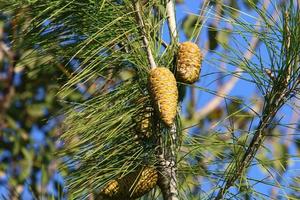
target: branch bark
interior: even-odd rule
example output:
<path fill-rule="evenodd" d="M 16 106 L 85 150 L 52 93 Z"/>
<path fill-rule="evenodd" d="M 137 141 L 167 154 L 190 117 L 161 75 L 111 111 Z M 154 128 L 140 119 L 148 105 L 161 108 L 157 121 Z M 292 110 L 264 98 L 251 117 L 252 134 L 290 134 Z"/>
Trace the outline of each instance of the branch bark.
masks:
<path fill-rule="evenodd" d="M 164 200 L 178 200 L 179 198 L 178 199 L 179 194 L 177 184 L 177 171 L 176 150 L 176 143 L 177 137 L 176 128 L 177 128 L 175 123 L 174 123 L 170 131 L 171 138 L 172 140 L 168 148 L 164 147 L 163 144 L 162 137 L 159 138 L 159 142 L 158 156 L 157 154 L 159 164 L 158 167 L 159 173 L 160 171 L 159 177 L 158 184 L 162 192 Z"/>
<path fill-rule="evenodd" d="M 176 20 L 175 9 L 174 0 L 166 0 L 166 4 L 167 20 L 168 22 L 169 32 L 171 40 L 173 43 L 177 43 L 178 37 L 177 29 L 176 24 Z"/>

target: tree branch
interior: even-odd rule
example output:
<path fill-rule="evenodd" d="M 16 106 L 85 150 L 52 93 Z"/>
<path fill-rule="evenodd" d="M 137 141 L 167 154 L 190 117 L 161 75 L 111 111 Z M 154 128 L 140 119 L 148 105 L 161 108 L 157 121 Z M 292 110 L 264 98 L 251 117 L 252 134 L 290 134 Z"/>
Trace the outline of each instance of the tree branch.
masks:
<path fill-rule="evenodd" d="M 175 10 L 174 1 L 172 0 L 166 0 L 166 6 L 167 18 L 169 30 L 171 41 L 173 43 L 177 43 L 177 38 L 178 36 L 176 24 L 176 19 Z"/>
<path fill-rule="evenodd" d="M 274 84 L 269 93 L 265 95 L 265 103 L 263 111 L 262 110 L 263 115 L 260 120 L 259 124 L 254 133 L 254 135 L 249 145 L 246 150 L 246 152 L 241 154 L 228 168 L 229 170 L 226 172 L 230 175 L 226 179 L 223 187 L 219 191 L 215 199 L 216 200 L 222 199 L 224 195 L 227 191 L 242 174 L 249 166 L 260 147 L 264 141 L 265 137 L 264 133 L 266 128 L 268 128 L 275 116 L 278 111 L 290 97 L 292 92 L 298 87 L 299 81 L 296 80 L 291 88 L 288 87 L 288 83 L 291 81 L 291 77 L 288 77 L 288 81 L 286 75 L 282 77 L 284 78 L 278 77 L 273 81 L 277 81 L 276 85 Z M 279 17 L 275 10 L 273 14 L 273 19 L 277 20 Z M 286 66 L 286 69 L 283 70 L 289 70 L 290 66 Z M 278 87 L 279 84 L 282 87 Z"/>
<path fill-rule="evenodd" d="M 250 164 L 263 142 L 265 138 L 265 130 L 273 123 L 271 123 L 279 109 L 284 105 L 284 103 L 293 90 L 299 85 L 299 82 L 295 82 L 294 86 L 290 89 L 284 88 L 280 91 L 277 90 L 276 86 L 273 87 L 271 92 L 265 96 L 266 100 L 264 108 L 262 112 L 264 114 L 261 119 L 258 126 L 255 131 L 252 139 L 245 153 L 244 153 L 235 160 L 234 163 L 229 166 L 229 171 L 226 173 L 230 174 L 226 179 L 224 186 L 219 191 L 215 199 L 216 200 L 224 199 L 222 198 L 227 191 L 242 174 L 245 169 L 249 167 Z"/>
<path fill-rule="evenodd" d="M 143 40 L 143 43 L 146 49 L 148 59 L 151 68 L 156 68 L 156 64 L 150 47 L 149 42 L 147 38 L 147 34 L 146 34 L 144 22 L 141 14 L 141 10 L 139 1 L 134 2 L 133 0 L 133 2 L 135 11 L 136 11 L 136 15 L 137 21 L 140 27 Z"/>
<path fill-rule="evenodd" d="M 159 164 L 158 169 L 160 173 L 159 176 L 158 184 L 162 192 L 164 200 L 179 200 L 178 196 L 179 194 L 177 184 L 177 170 L 176 151 L 176 147 L 177 135 L 176 130 L 177 128 L 175 123 L 174 123 L 170 131 L 170 133 L 172 141 L 171 141 L 170 145 L 167 146 L 170 148 L 165 148 L 163 145 L 162 137 L 160 136 L 158 141 L 159 145 L 158 154 L 158 158 Z"/>

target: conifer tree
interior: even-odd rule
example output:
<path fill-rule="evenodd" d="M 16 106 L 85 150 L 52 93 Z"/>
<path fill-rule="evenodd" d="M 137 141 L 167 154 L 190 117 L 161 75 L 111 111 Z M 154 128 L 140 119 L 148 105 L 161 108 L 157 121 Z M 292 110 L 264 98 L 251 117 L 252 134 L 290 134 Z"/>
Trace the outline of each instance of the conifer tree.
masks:
<path fill-rule="evenodd" d="M 174 0 L 83 0 L 79 1 L 47 0 L 12 0 L 9 2 L 0 0 L 2 6 L 8 13 L 22 7 L 30 19 L 29 25 L 24 29 L 25 45 L 35 45 L 35 52 L 49 55 L 54 61 L 67 60 L 80 63 L 71 69 L 60 68 L 61 72 L 66 75 L 57 94 L 61 98 L 60 102 L 64 105 L 61 111 L 64 117 L 60 139 L 64 146 L 54 154 L 61 159 L 60 170 L 66 171 L 68 199 L 160 199 L 167 200 L 190 199 L 219 199 L 266 198 L 254 188 L 252 179 L 248 177 L 248 170 L 256 159 L 264 169 L 274 168 L 279 174 L 286 170 L 288 160 L 280 159 L 272 167 L 262 161 L 266 149 L 264 145 L 277 122 L 279 109 L 299 98 L 300 66 L 300 12 L 299 3 L 292 0 L 287 2 L 273 1 L 244 1 L 256 14 L 255 18 L 239 11 L 232 0 L 229 4 L 221 1 L 204 1 L 199 15 L 191 15 L 183 21 L 182 25 L 188 41 L 182 41 L 179 36 L 180 27 L 176 18 L 176 8 Z M 261 110 L 255 110 L 249 103 L 250 97 L 244 102 L 237 98 L 196 85 L 201 75 L 202 67 L 224 63 L 237 68 L 232 71 L 225 71 L 224 75 L 231 75 L 234 81 L 240 79 L 254 85 L 259 92 L 261 101 Z M 186 107 L 187 91 L 196 91 L 207 94 L 212 94 L 219 98 L 226 99 L 225 118 L 214 115 L 224 115 L 225 111 L 207 113 L 195 112 L 195 104 L 189 112 L 187 117 L 183 111 Z M 209 40 L 205 47 L 200 47 L 199 41 L 207 27 Z M 232 25 L 232 31 L 218 29 L 221 22 Z M 82 90 L 83 98 L 69 99 L 77 90 Z M 289 186 L 292 191 L 286 197 L 296 198 L 297 187 Z M 206 56 L 207 50 L 218 55 L 215 60 L 209 60 Z M 236 15 L 253 18 L 257 20 L 255 25 Z M 203 181 L 209 182 L 210 189 L 201 188 Z M 264 47 L 266 53 L 256 50 L 259 44 Z M 204 116 L 209 121 L 210 127 L 205 126 Z M 280 152 L 285 157 L 286 144 Z M 37 67 L 37 71 L 52 68 L 46 65 L 44 69 Z M 222 47 L 225 51 L 218 51 L 218 46 Z M 212 23 L 205 25 L 212 18 Z M 227 119 L 230 125 L 226 127 Z M 297 111 L 297 104 L 293 108 Z M 166 26 L 168 34 L 166 38 Z"/>

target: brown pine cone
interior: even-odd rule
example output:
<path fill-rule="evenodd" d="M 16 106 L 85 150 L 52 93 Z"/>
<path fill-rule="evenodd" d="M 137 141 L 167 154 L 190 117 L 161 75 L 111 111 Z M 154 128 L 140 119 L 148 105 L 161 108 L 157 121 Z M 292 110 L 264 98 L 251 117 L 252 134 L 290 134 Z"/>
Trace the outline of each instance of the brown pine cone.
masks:
<path fill-rule="evenodd" d="M 133 192 L 132 193 L 132 198 L 137 198 L 141 197 L 152 190 L 156 185 L 157 183 L 158 178 L 158 174 L 155 168 L 151 167 L 146 167 L 139 173 L 139 177 L 135 187 L 132 188 Z"/>
<path fill-rule="evenodd" d="M 160 118 L 166 125 L 170 127 L 171 126 L 173 122 L 177 112 L 178 96 L 178 91 L 176 83 L 176 80 L 173 74 L 168 68 L 162 67 L 159 67 L 155 68 L 150 71 L 149 82 L 149 88 L 152 100 L 155 105 L 156 112 L 157 112 Z"/>
<path fill-rule="evenodd" d="M 182 82 L 191 84 L 196 82 L 199 78 L 199 76 L 201 69 L 201 65 L 203 57 L 201 52 L 197 44 L 190 42 L 185 42 L 180 44 L 177 57 L 177 72 L 176 70 L 177 79 Z"/>
<path fill-rule="evenodd" d="M 123 177 L 116 180 L 111 181 L 104 187 L 100 193 L 100 196 L 105 199 L 110 200 L 133 200 L 141 197 L 152 190 L 156 185 L 157 183 L 158 178 L 158 174 L 155 168 L 146 166 Z"/>
<path fill-rule="evenodd" d="M 101 196 L 113 199 L 116 196 L 118 196 L 118 194 L 120 191 L 120 187 L 118 181 L 114 180 L 111 181 L 103 188 L 101 192 L 100 191 Z"/>
<path fill-rule="evenodd" d="M 140 113 L 137 116 L 136 115 L 134 121 L 135 119 L 136 126 L 135 126 L 137 137 L 140 139 L 147 139 L 151 137 L 152 133 L 152 120 L 151 120 L 153 113 L 153 108 L 149 106 L 146 106 L 146 107 L 142 109 Z"/>

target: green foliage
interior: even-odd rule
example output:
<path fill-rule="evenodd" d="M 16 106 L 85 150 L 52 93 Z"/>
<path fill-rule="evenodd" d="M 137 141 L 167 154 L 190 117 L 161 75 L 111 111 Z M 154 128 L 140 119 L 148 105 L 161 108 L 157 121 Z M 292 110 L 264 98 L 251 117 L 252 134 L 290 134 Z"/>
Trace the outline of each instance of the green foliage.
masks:
<path fill-rule="evenodd" d="M 214 50 L 216 49 L 218 45 L 217 40 L 218 31 L 216 26 L 214 24 L 210 24 L 208 28 L 209 45 L 209 47 L 210 50 Z"/>
<path fill-rule="evenodd" d="M 104 186 L 109 180 L 119 177 L 128 173 L 140 165 L 153 165 L 155 162 L 153 137 L 141 144 L 137 138 L 137 133 L 135 127 L 135 123 L 140 123 L 133 120 L 141 111 L 144 107 L 144 103 L 136 103 L 140 98 L 149 102 L 142 93 L 140 86 L 136 83 L 129 81 L 117 87 L 111 91 L 100 95 L 86 102 L 75 107 L 72 106 L 66 114 L 68 116 L 65 122 L 67 126 L 62 138 L 66 143 L 66 150 L 60 154 L 69 156 L 68 166 L 77 168 L 67 176 L 70 184 L 69 186 L 71 194 L 77 197 L 83 194 L 87 194 Z M 83 188 L 82 185 L 88 183 L 88 187 Z"/>
<path fill-rule="evenodd" d="M 140 27 L 136 27 L 136 20 L 130 2 L 125 2 L 121 4 L 105 1 L 90 2 L 86 1 L 65 3 L 61 1 L 42 2 L 38 1 L 28 7 L 30 15 L 35 16 L 35 23 L 31 25 L 26 34 L 31 37 L 31 40 L 36 40 L 45 53 L 49 53 L 57 60 L 63 60 L 70 55 L 80 61 L 80 66 L 73 73 L 69 74 L 68 82 L 60 89 L 59 96 L 65 98 L 69 96 L 78 84 L 84 84 L 94 88 L 94 81 L 100 90 L 91 90 L 92 99 L 81 102 L 71 103 L 70 108 L 64 111 L 66 116 L 64 132 L 61 138 L 65 143 L 65 150 L 60 151 L 58 155 L 68 160 L 62 164 L 61 169 L 69 171 L 67 178 L 71 198 L 85 197 L 91 193 L 98 192 L 109 180 L 131 172 L 138 166 L 147 164 L 155 165 L 155 146 L 156 138 L 151 138 L 142 144 L 137 140 L 135 127 L 137 123 L 134 119 L 150 102 L 147 92 L 147 80 L 149 65 L 141 43 Z M 143 17 L 145 21 L 147 31 L 155 58 L 160 66 L 171 67 L 173 62 L 174 47 L 168 47 L 161 53 L 161 43 L 158 39 L 164 16 L 159 9 L 152 11 L 152 4 L 145 4 L 144 8 Z M 165 145 L 169 145 L 170 141 L 168 130 L 161 126 L 152 131 L 161 133 L 166 139 Z M 71 35 L 80 35 L 81 39 L 71 44 L 61 45 L 61 42 L 67 42 L 72 39 Z M 64 23 L 63 29 L 55 28 Z M 49 20 L 48 25 L 44 26 L 45 19 Z M 152 124 L 157 123 L 153 117 Z M 30 111 L 38 113 L 34 108 Z M 80 9 L 82 12 L 73 12 Z M 96 24 L 92 28 L 90 24 Z M 88 187 L 80 187 L 84 184 Z M 41 8 L 46 8 L 41 12 Z M 45 32 L 45 34 L 36 34 Z"/>
<path fill-rule="evenodd" d="M 259 0 L 243 0 L 243 3 L 249 8 L 253 8 L 258 4 Z"/>
<path fill-rule="evenodd" d="M 25 14 L 21 15 L 22 9 L 18 9 L 5 13 L 4 18 L 1 22 L 6 26 L 1 27 L 5 35 L 5 45 L 12 47 L 7 49 L 8 53 L 1 60 L 1 70 L 5 71 L 8 65 L 8 70 L 12 70 L 11 74 L 8 72 L 8 79 L 3 81 L 7 83 L 1 93 L 5 98 L 0 100 L 1 105 L 6 105 L 0 108 L 0 139 L 1 137 L 0 151 L 6 154 L 0 165 L 1 172 L 6 174 L 10 177 L 7 186 L 11 194 L 10 198 L 17 196 L 25 190 L 25 184 L 31 183 L 29 189 L 35 197 L 47 196 L 46 186 L 52 178 L 54 174 L 53 166 L 56 161 L 54 156 L 56 135 L 57 129 L 48 127 L 47 123 L 50 117 L 49 113 L 53 114 L 58 112 L 62 107 L 56 95 L 63 81 L 59 78 L 66 78 L 58 67 L 58 63 L 53 56 L 40 52 L 33 43 L 27 43 L 29 35 L 25 35 L 24 31 L 28 29 L 28 20 L 31 20 L 30 16 Z M 38 130 L 41 137 L 45 137 L 42 143 L 36 144 L 35 136 L 31 135 Z M 37 177 L 42 170 L 43 179 L 41 184 Z M 13 83 L 16 79 L 18 83 Z"/>
<path fill-rule="evenodd" d="M 42 171 L 42 185 L 46 185 L 51 178 L 49 167 L 54 158 L 54 139 L 62 132 L 59 140 L 64 142 L 64 148 L 56 153 L 64 162 L 59 163 L 61 172 L 66 178 L 69 191 L 69 198 L 86 198 L 91 194 L 97 194 L 109 180 L 128 174 L 140 165 L 157 165 L 156 155 L 158 135 L 163 137 L 163 148 L 167 148 L 174 142 L 170 136 L 170 131 L 164 127 L 152 112 L 151 119 L 153 136 L 142 141 L 137 136 L 137 123 L 135 119 L 151 102 L 147 89 L 147 81 L 149 66 L 147 55 L 142 43 L 142 34 L 146 35 L 158 66 L 164 66 L 174 70 L 176 45 L 163 45 L 162 32 L 166 19 L 163 1 L 145 1 L 142 6 L 145 30 L 141 30 L 137 23 L 131 1 L 115 1 L 97 0 L 69 1 L 53 0 L 15 1 L 0 1 L 0 6 L 6 9 L 6 14 L 14 16 L 14 12 L 27 14 L 18 19 L 25 25 L 17 28 L 18 34 L 14 34 L 14 30 L 7 30 L 14 51 L 20 52 L 20 57 L 14 68 L 22 72 L 22 84 L 16 87 L 10 106 L 0 120 L 4 120 L 7 128 L 0 136 L 9 142 L 1 143 L 1 150 L 11 151 L 13 160 L 1 163 L 0 172 L 7 171 L 12 162 L 22 168 L 23 173 L 15 175 L 10 181 L 11 186 L 16 187 L 32 177 L 35 172 Z M 202 25 L 207 22 L 201 16 L 187 15 L 181 26 L 186 37 L 197 42 L 201 30 L 205 27 L 208 34 L 208 50 L 218 58 L 206 61 L 205 66 L 214 65 L 218 67 L 222 61 L 231 66 L 240 67 L 241 72 L 226 70 L 223 74 L 237 77 L 258 88 L 263 103 L 261 113 L 254 112 L 249 102 L 250 97 L 240 98 L 220 95 L 215 91 L 195 85 L 179 85 L 182 103 L 188 102 L 187 117 L 181 115 L 177 117 L 177 134 L 181 140 L 175 141 L 177 149 L 178 182 L 181 199 L 213 199 L 226 182 L 232 184 L 237 192 L 228 191 L 223 198 L 234 199 L 267 198 L 252 186 L 261 183 L 285 189 L 279 182 L 289 167 L 290 156 L 287 144 L 279 140 L 278 129 L 271 127 L 275 119 L 276 112 L 292 98 L 299 85 L 299 14 L 299 8 L 288 4 L 279 11 L 273 7 L 280 20 L 275 19 L 256 1 L 242 1 L 257 14 L 261 24 L 254 26 L 242 18 L 249 15 L 240 11 L 236 1 L 225 1 L 229 4 L 221 4 L 220 16 L 212 16 L 213 22 L 209 21 L 207 27 Z M 224 97 L 227 105 L 221 105 L 202 119 L 198 119 L 193 100 L 184 101 L 185 94 L 193 89 Z M 27 146 L 34 143 L 28 135 L 34 125 L 42 127 L 51 115 L 62 112 L 66 117 L 63 126 L 49 131 L 45 146 L 37 152 Z M 249 155 L 253 157 L 258 150 L 255 161 L 248 163 L 240 172 L 241 161 L 257 134 L 262 134 L 267 146 L 260 143 L 255 151 L 251 151 Z M 266 175 L 273 176 L 273 171 L 277 174 L 273 181 L 253 180 L 248 173 L 248 165 L 259 166 Z M 250 35 L 257 37 L 260 43 L 267 51 L 268 59 L 251 45 Z M 290 198 L 297 198 L 299 181 L 296 176 L 291 186 Z M 161 193 L 156 189 L 140 199 L 161 199 Z M 37 91 L 42 87 L 45 92 L 45 97 L 41 99 L 36 98 Z M 246 59 L 245 50 L 252 53 L 255 60 Z M 231 23 L 233 30 L 221 27 L 221 23 Z M 71 69 L 71 61 L 78 61 L 79 65 Z M 269 69 L 274 74 L 274 78 L 267 75 L 265 69 Z M 211 1 L 214 10 L 220 1 Z M 43 191 L 33 191 L 37 196 L 43 195 Z M 77 92 L 78 88 L 84 89 L 81 93 Z"/>
<path fill-rule="evenodd" d="M 193 33 L 193 32 L 195 29 L 199 31 L 199 17 L 198 17 L 194 15 L 187 15 L 183 20 L 182 27 L 185 34 L 188 39 L 192 38 L 194 36 Z M 197 36 L 199 33 L 197 34 L 196 32 Z"/>

